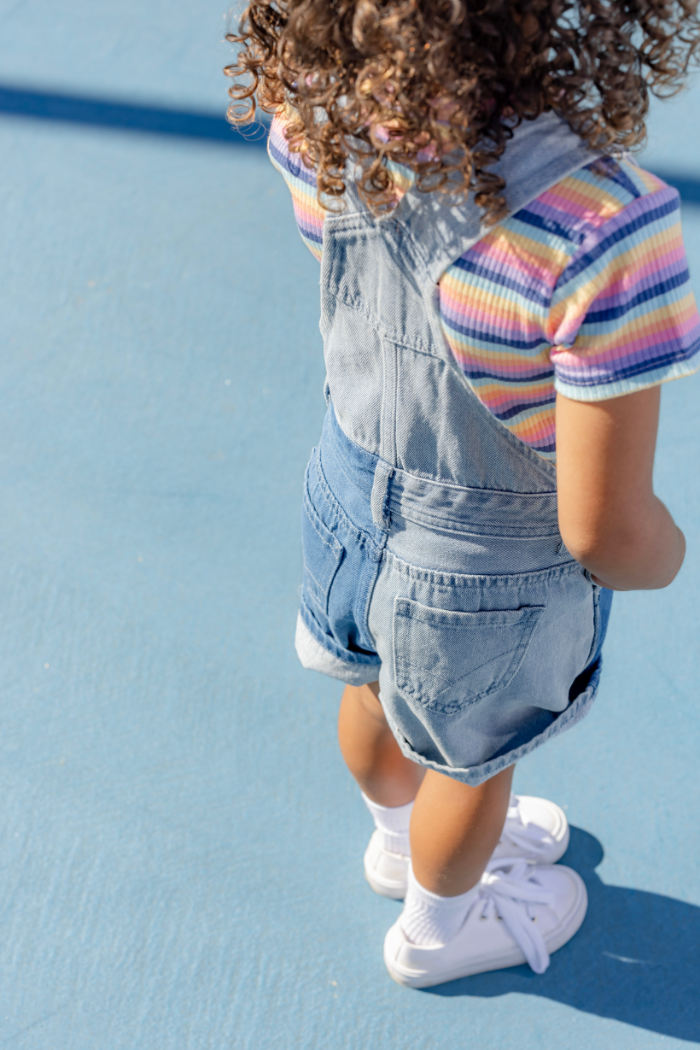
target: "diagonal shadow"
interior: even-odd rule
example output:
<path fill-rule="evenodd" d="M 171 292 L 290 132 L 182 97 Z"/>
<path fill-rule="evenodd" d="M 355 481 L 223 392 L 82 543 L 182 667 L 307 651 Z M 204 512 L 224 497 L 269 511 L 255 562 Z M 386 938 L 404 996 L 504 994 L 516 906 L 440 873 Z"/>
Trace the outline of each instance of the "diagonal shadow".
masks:
<path fill-rule="evenodd" d="M 594 870 L 604 857 L 600 842 L 584 830 L 571 827 L 571 844 L 562 862 L 576 869 L 585 880 L 589 896 L 589 913 L 584 925 L 571 942 L 554 955 L 548 972 L 538 977 L 526 966 L 466 978 L 427 990 L 423 994 L 488 998 L 516 992 L 544 997 L 582 1011 L 690 1042 L 700 1042 L 700 907 L 657 894 L 604 884 Z"/>
<path fill-rule="evenodd" d="M 151 134 L 181 137 L 217 142 L 227 145 L 267 148 L 267 125 L 255 121 L 241 129 L 227 123 L 223 110 L 220 115 L 215 114 L 120 102 L 76 95 L 50 93 L 33 90 L 23 90 L 0 84 L 0 114 L 17 117 L 104 127 Z"/>

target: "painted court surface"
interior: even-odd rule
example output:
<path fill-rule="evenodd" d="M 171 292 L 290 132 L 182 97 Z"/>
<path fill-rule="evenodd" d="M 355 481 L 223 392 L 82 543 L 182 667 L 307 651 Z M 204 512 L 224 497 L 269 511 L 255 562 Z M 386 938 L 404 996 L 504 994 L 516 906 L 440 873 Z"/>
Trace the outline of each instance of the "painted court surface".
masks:
<path fill-rule="evenodd" d="M 539 978 L 523 967 L 414 993 L 392 984 L 382 965 L 381 943 L 400 906 L 372 895 L 361 874 L 370 820 L 338 757 L 334 722 L 341 686 L 300 669 L 292 645 L 300 567 L 298 512 L 302 473 L 324 412 L 316 264 L 298 239 L 287 191 L 260 147 L 216 130 L 225 103 L 223 13 L 209 1 L 0 0 L 0 287 L 2 298 L 0 385 L 0 1045 L 28 1050 L 644 1050 L 700 1044 L 700 690 L 700 411 L 700 377 L 665 388 L 657 486 L 689 536 L 689 556 L 681 578 L 667 591 L 616 596 L 600 697 L 587 722 L 521 763 L 515 778 L 521 792 L 548 795 L 565 806 L 574 831 L 566 861 L 587 881 L 591 906 L 585 926 Z M 700 294 L 700 85 L 655 114 L 646 163 L 682 188 L 687 250 Z"/>

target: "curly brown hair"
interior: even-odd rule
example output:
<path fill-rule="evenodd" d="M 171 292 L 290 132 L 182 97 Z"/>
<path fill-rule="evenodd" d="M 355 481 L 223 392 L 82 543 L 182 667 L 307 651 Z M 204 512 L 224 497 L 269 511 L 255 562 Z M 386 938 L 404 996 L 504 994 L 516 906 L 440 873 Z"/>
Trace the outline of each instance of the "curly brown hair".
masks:
<path fill-rule="evenodd" d="M 239 46 L 237 61 L 224 71 L 237 82 L 230 88 L 229 120 L 239 124 L 253 119 L 257 103 L 267 113 L 286 105 L 288 143 L 317 174 L 319 199 L 326 206 L 344 193 L 346 161 L 350 155 L 359 162 L 358 189 L 375 213 L 391 209 L 396 201 L 388 160 L 407 166 L 415 173 L 417 188 L 462 194 L 472 188 L 488 222 L 498 221 L 504 210 L 504 181 L 488 169 L 503 151 L 515 125 L 553 109 L 591 146 L 604 152 L 628 149 L 643 142 L 650 93 L 663 97 L 677 92 L 700 43 L 698 0 L 352 0 L 249 0 L 237 31 L 226 38 Z"/>

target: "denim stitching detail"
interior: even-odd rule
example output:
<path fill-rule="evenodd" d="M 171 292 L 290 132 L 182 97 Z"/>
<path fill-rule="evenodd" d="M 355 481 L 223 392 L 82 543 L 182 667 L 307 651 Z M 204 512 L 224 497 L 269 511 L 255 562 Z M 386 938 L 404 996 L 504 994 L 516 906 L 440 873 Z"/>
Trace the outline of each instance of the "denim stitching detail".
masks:
<path fill-rule="evenodd" d="M 310 522 L 319 539 L 334 555 L 338 556 L 342 551 L 342 544 L 333 536 L 333 544 L 328 541 L 318 527 L 318 523 L 316 519 L 320 522 L 320 517 L 310 498 L 305 493 L 304 506 L 309 510 L 308 517 Z"/>
<path fill-rule="evenodd" d="M 327 287 L 324 293 L 356 312 L 361 314 L 379 336 L 398 348 L 421 354 L 434 360 L 442 360 L 441 356 L 428 344 L 417 338 L 413 341 L 409 341 L 406 337 L 406 333 L 387 325 L 385 320 L 370 311 L 361 296 L 355 296 L 346 291 L 333 287 Z"/>
<path fill-rule="evenodd" d="M 324 473 L 322 463 L 318 457 L 316 482 L 321 490 L 322 494 L 330 505 L 339 524 L 354 536 L 356 540 L 364 549 L 368 549 L 372 555 L 378 545 L 375 537 L 357 527 L 347 515 L 328 484 Z"/>
<path fill-rule="evenodd" d="M 579 563 L 575 561 L 523 573 L 487 574 L 471 574 L 449 573 L 421 568 L 407 563 L 389 551 L 386 551 L 387 559 L 391 559 L 392 569 L 413 580 L 431 584 L 436 588 L 447 593 L 459 587 L 468 588 L 480 587 L 517 589 L 519 585 L 526 586 L 546 582 L 566 576 L 579 574 L 583 575 L 585 571 Z"/>
<path fill-rule="evenodd" d="M 403 754 L 412 761 L 465 783 L 477 786 L 505 768 L 516 763 L 543 744 L 563 732 L 571 728 L 587 715 L 597 694 L 601 675 L 602 656 L 588 686 L 566 710 L 560 714 L 546 730 L 518 748 L 478 766 L 457 768 L 425 758 L 416 752 L 386 712 L 392 732 L 396 739 Z"/>
<path fill-rule="evenodd" d="M 586 662 L 585 666 L 588 667 L 596 650 L 598 640 L 600 633 L 600 588 L 593 584 L 593 607 L 594 625 L 593 638 Z M 590 573 L 586 569 L 587 578 L 590 579 Z"/>
<path fill-rule="evenodd" d="M 406 605 L 407 600 L 398 597 L 395 601 L 395 616 L 393 630 L 394 674 L 397 688 L 404 694 L 415 698 L 420 705 L 428 710 L 449 714 L 463 711 L 490 695 L 506 688 L 511 684 L 519 671 L 536 629 L 545 610 L 544 606 L 528 606 L 518 610 L 492 610 L 483 614 L 490 622 L 478 623 L 472 628 L 465 622 L 450 621 L 449 610 L 430 610 L 436 614 L 429 617 L 411 614 L 411 606 L 421 606 L 416 602 Z M 476 666 L 469 667 L 462 675 L 450 680 L 405 658 L 406 649 L 411 650 L 411 637 L 405 638 L 403 646 L 399 641 L 396 626 L 399 619 L 414 623 L 421 623 L 439 628 L 441 632 L 448 631 L 464 632 L 486 627 L 492 632 L 521 628 L 522 636 L 513 647 Z M 456 688 L 466 678 L 492 663 L 507 659 L 508 663 L 500 675 L 485 689 L 463 699 L 440 703 L 438 697 L 448 689 Z M 429 676 L 444 683 L 443 688 L 428 698 L 421 689 L 412 684 L 410 677 L 411 670 L 416 674 Z M 512 618 L 512 622 L 499 624 L 494 622 L 499 613 L 520 613 L 519 619 Z M 480 613 L 464 615 L 478 617 Z M 441 618 L 440 613 L 449 614 Z"/>
<path fill-rule="evenodd" d="M 338 645 L 332 638 L 322 632 L 311 611 L 306 604 L 302 597 L 300 601 L 300 611 L 305 624 L 317 641 L 333 655 L 350 665 L 362 665 L 379 667 L 381 663 L 379 656 L 373 656 L 344 649 Z"/>

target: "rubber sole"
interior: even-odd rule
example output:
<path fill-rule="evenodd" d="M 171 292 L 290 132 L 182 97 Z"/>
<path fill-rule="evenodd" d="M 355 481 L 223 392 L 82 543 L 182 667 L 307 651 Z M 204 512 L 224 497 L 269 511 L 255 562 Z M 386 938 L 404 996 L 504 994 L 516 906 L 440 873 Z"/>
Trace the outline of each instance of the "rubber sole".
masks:
<path fill-rule="evenodd" d="M 364 872 L 366 880 L 374 892 L 389 899 L 400 900 L 404 899 L 407 888 L 407 878 L 409 862 L 406 858 L 405 865 L 406 873 L 404 879 L 391 879 L 383 878 L 375 869 L 372 862 L 375 856 L 384 852 L 375 846 L 378 833 L 375 831 L 371 838 L 363 859 Z M 387 857 L 395 858 L 394 863 L 399 861 L 398 855 L 383 854 Z"/>
<path fill-rule="evenodd" d="M 392 927 L 385 940 L 384 959 L 389 974 L 395 982 L 403 986 L 418 989 L 431 987 L 465 977 L 521 965 L 527 961 L 520 948 L 515 944 L 512 950 L 495 958 L 484 957 L 451 967 L 447 970 L 429 974 L 406 971 L 399 969 L 389 956 L 391 944 L 391 935 L 396 927 Z M 580 878 L 576 882 L 578 892 L 569 912 L 544 940 L 550 955 L 565 945 L 579 930 L 587 913 L 588 901 L 585 886 Z"/>
<path fill-rule="evenodd" d="M 392 885 L 379 881 L 371 875 L 369 871 L 365 868 L 365 877 L 372 890 L 377 894 L 389 899 L 398 900 L 404 900 L 406 893 L 406 885 Z"/>

